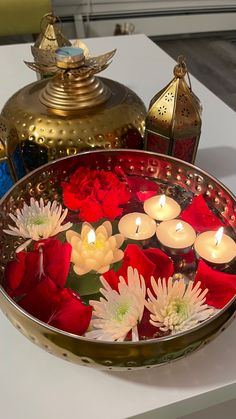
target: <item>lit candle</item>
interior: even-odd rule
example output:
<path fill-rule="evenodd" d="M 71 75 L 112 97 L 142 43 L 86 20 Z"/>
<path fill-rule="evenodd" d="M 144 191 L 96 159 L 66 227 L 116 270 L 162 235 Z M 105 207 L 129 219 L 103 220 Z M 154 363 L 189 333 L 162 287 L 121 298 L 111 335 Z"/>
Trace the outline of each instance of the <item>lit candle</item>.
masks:
<path fill-rule="evenodd" d="M 173 199 L 164 195 L 159 195 L 152 197 L 144 202 L 144 210 L 150 217 L 159 221 L 170 220 L 176 218 L 180 213 L 181 212 L 181 208 L 179 204 Z"/>
<path fill-rule="evenodd" d="M 56 52 L 56 59 L 61 62 L 67 63 L 76 62 L 79 60 L 82 60 L 84 57 L 84 52 L 82 48 L 78 48 L 67 46 L 66 46 L 56 49 L 55 54 Z"/>
<path fill-rule="evenodd" d="M 224 233 L 223 228 L 221 226 L 217 232 L 213 231 L 207 231 L 200 234 L 197 238 L 194 244 L 195 251 L 200 257 L 209 262 L 216 264 L 221 264 L 228 263 L 233 260 L 236 256 L 236 244 L 234 240 L 230 237 Z"/>
<path fill-rule="evenodd" d="M 102 273 L 109 271 L 110 265 L 119 261 L 123 258 L 123 251 L 119 248 L 123 245 L 124 237 L 120 234 L 112 235 L 112 224 L 108 221 L 106 221 L 94 230 L 90 224 L 86 222 L 82 224 L 81 234 L 78 233 L 72 230 L 67 230 L 66 235 L 67 241 L 72 245 L 71 261 L 74 265 L 73 268 L 77 275 L 83 275 L 91 271 Z"/>
<path fill-rule="evenodd" d="M 189 249 L 193 244 L 196 238 L 196 234 L 194 230 L 191 225 L 185 222 L 174 219 L 175 220 L 170 220 L 164 221 L 157 226 L 156 234 L 158 240 L 161 244 L 163 246 L 171 251 L 175 252 L 180 250 L 185 251 L 189 250 Z"/>
<path fill-rule="evenodd" d="M 121 234 L 127 238 L 138 240 L 142 240 L 147 239 L 151 237 L 155 234 L 156 229 L 156 225 L 155 221 L 146 214 L 134 212 L 135 213 L 130 213 L 123 216 L 120 220 L 118 224 L 118 228 Z"/>

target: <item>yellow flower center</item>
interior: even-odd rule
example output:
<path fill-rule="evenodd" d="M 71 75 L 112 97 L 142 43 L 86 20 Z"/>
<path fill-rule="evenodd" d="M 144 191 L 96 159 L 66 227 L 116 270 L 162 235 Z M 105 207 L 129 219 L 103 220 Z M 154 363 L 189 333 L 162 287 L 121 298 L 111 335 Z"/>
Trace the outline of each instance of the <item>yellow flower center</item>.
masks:
<path fill-rule="evenodd" d="M 117 321 L 121 322 L 126 314 L 128 313 L 129 309 L 129 305 L 128 303 L 124 303 L 120 305 L 117 309 L 115 313 L 114 317 Z"/>
<path fill-rule="evenodd" d="M 34 217 L 31 217 L 29 221 L 31 225 L 40 225 L 47 224 L 48 222 L 48 217 L 43 215 L 38 215 Z"/>
<path fill-rule="evenodd" d="M 175 299 L 167 306 L 166 313 L 167 317 L 171 317 L 174 324 L 179 324 L 186 320 L 189 317 L 190 313 L 190 309 L 189 304 L 185 301 L 181 299 Z"/>

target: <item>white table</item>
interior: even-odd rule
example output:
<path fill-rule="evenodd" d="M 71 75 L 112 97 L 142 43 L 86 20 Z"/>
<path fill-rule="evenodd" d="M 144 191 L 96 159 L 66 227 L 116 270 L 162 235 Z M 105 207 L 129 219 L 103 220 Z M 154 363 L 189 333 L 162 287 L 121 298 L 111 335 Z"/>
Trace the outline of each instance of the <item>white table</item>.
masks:
<path fill-rule="evenodd" d="M 82 418 L 121 419 L 138 415 L 143 418 L 171 419 L 234 398 L 236 393 L 236 364 L 235 359 L 236 337 L 236 321 L 226 331 L 203 349 L 184 359 L 172 364 L 153 369 L 127 372 L 103 372 L 70 364 L 47 353 L 30 342 L 11 326 L 6 318 L 0 313 L 0 374 L 1 380 L 0 403 L 0 414 L 3 419 L 75 419 Z M 127 85 L 142 97 L 146 105 L 154 94 L 170 81 L 174 64 L 172 59 L 143 35 L 90 39 L 86 41 L 93 55 L 108 51 L 116 47 L 118 49 L 112 64 L 103 74 Z M 235 172 L 236 150 L 235 138 L 236 117 L 234 112 L 192 76 L 193 91 L 200 97 L 204 108 L 202 134 L 196 164 L 222 180 L 232 191 L 236 192 L 236 177 Z M 0 46 L 1 65 L 0 72 L 1 87 L 0 92 L 0 108 L 15 91 L 35 79 L 35 74 L 25 67 L 23 60 L 31 60 L 30 45 Z"/>

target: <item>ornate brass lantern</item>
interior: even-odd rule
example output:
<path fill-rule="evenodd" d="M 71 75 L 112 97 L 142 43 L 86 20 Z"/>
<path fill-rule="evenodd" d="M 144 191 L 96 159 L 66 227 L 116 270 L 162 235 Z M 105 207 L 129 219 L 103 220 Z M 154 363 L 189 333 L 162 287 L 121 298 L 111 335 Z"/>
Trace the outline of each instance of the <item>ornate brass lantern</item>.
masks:
<path fill-rule="evenodd" d="M 19 142 L 18 136 L 15 128 L 11 127 L 7 121 L 0 115 L 0 199 L 15 182 L 26 174 L 25 168 L 23 162 L 19 146 L 18 144 Z"/>
<path fill-rule="evenodd" d="M 201 106 L 199 101 L 192 91 L 191 86 L 188 85 L 184 77 L 188 71 L 183 57 L 179 57 L 179 61 L 174 70 L 174 79 L 163 89 L 155 95 L 151 101 L 146 119 L 145 140 L 145 149 L 154 152 L 171 155 L 188 162 L 194 163 L 195 158 L 198 146 L 201 129 Z"/>
<path fill-rule="evenodd" d="M 65 37 L 59 29 L 57 25 L 58 18 L 52 13 L 47 13 L 49 14 L 44 15 L 41 22 L 41 31 L 35 43 L 31 48 L 31 51 L 35 61 L 37 62 L 46 60 L 51 59 L 55 52 L 58 48 L 71 45 L 71 42 L 67 39 Z"/>
<path fill-rule="evenodd" d="M 60 23 L 60 19 L 51 12 L 44 15 L 41 21 L 41 31 L 34 45 L 31 47 L 31 51 L 36 63 L 52 61 L 54 58 L 55 51 L 59 48 L 66 46 L 72 46 L 72 44 L 64 35 L 58 27 L 58 23 Z M 85 57 L 87 57 L 90 55 L 88 47 L 80 40 L 78 38 L 73 45 L 75 47 L 83 48 Z M 45 74 L 42 76 L 45 77 Z M 41 73 L 38 74 L 41 75 Z"/>

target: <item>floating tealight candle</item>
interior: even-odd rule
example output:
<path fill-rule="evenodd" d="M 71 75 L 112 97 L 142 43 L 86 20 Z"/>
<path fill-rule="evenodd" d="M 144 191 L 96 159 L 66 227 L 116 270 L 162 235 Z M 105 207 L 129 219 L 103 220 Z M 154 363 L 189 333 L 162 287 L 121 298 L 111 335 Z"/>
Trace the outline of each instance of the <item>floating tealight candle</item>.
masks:
<path fill-rule="evenodd" d="M 130 213 L 123 216 L 120 220 L 118 224 L 118 228 L 121 234 L 127 238 L 138 240 L 143 240 L 147 239 L 151 237 L 155 234 L 156 229 L 156 225 L 155 221 L 146 214 L 134 212 L 135 213 Z"/>
<path fill-rule="evenodd" d="M 231 262 L 236 256 L 236 244 L 234 240 L 230 237 L 224 233 L 223 227 L 220 227 L 217 232 L 215 231 L 207 231 L 200 234 L 195 241 L 194 246 L 196 252 L 198 256 L 209 262 L 216 264 L 223 264 Z"/>
<path fill-rule="evenodd" d="M 196 234 L 194 230 L 191 225 L 183 221 L 177 219 L 173 219 L 175 220 L 170 220 L 164 221 L 157 226 L 156 234 L 158 240 L 163 247 L 171 252 L 175 253 L 175 252 L 180 250 L 184 251 L 188 251 L 193 244 L 196 238 Z"/>
<path fill-rule="evenodd" d="M 120 234 L 112 235 L 112 224 L 108 221 L 106 221 L 99 226 L 95 231 L 90 224 L 86 222 L 82 224 L 81 234 L 78 233 L 72 230 L 67 230 L 66 235 L 67 241 L 71 244 L 72 248 L 71 261 L 74 264 L 73 269 L 79 275 L 83 275 L 91 271 L 102 273 L 109 271 L 110 265 L 119 261 L 123 258 L 123 252 L 120 248 L 123 243 L 124 237 Z"/>
<path fill-rule="evenodd" d="M 176 218 L 180 214 L 181 210 L 181 208 L 179 204 L 173 199 L 164 195 L 158 195 L 153 197 L 152 197 L 145 201 L 144 204 L 144 210 L 150 217 L 159 221 L 170 220 Z"/>

